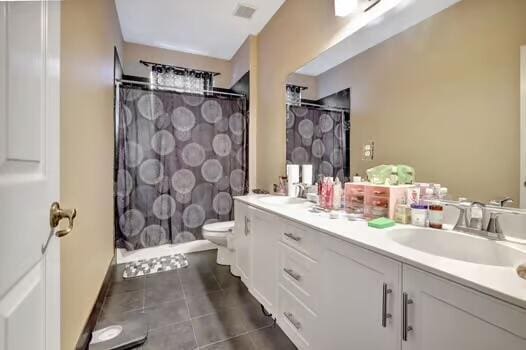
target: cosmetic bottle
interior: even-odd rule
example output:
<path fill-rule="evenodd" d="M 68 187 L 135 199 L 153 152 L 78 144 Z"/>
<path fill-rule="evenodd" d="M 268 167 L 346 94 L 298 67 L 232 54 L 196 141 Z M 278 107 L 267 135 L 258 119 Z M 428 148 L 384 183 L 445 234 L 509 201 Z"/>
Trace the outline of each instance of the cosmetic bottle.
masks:
<path fill-rule="evenodd" d="M 333 186 L 333 209 L 338 210 L 340 210 L 342 206 L 342 187 L 339 178 L 336 178 L 336 179 Z"/>
<path fill-rule="evenodd" d="M 332 178 L 327 178 L 326 181 L 326 188 L 325 205 L 325 209 L 329 210 L 333 210 L 334 186 Z"/>

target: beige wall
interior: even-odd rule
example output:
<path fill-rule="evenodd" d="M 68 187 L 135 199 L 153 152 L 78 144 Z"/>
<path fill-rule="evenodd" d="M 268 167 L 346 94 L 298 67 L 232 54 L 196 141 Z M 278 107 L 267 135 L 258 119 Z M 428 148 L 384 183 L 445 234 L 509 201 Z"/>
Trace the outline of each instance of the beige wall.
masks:
<path fill-rule="evenodd" d="M 252 36 L 249 36 L 243 43 L 232 57 L 230 61 L 231 69 L 231 79 L 229 87 L 233 86 L 240 78 L 250 70 L 250 46 L 252 41 Z"/>
<path fill-rule="evenodd" d="M 64 207 L 74 207 L 79 209 L 74 231 L 61 241 L 62 317 L 62 349 L 67 350 L 73 349 L 94 304 L 107 269 L 114 255 L 113 198 L 113 49 L 115 44 L 122 47 L 122 40 L 113 1 L 103 0 L 70 0 L 62 2 L 61 57 L 61 202 Z"/>
<path fill-rule="evenodd" d="M 125 74 L 148 77 L 150 70 L 146 67 L 138 62 L 142 60 L 180 66 L 194 69 L 212 71 L 222 73 L 214 79 L 215 87 L 226 88 L 230 88 L 230 84 L 232 77 L 230 61 L 221 59 L 198 55 L 172 50 L 163 49 L 155 47 L 124 42 L 124 52 L 123 65 Z"/>
<path fill-rule="evenodd" d="M 302 91 L 302 99 L 317 100 L 319 99 L 317 77 L 296 73 L 291 73 L 287 78 L 286 83 L 299 86 L 307 87 L 308 89 Z"/>
<path fill-rule="evenodd" d="M 326 95 L 350 86 L 352 91 L 351 169 L 361 172 L 374 165 L 385 163 L 407 163 L 415 166 L 418 180 L 441 182 L 448 185 L 453 193 L 459 193 L 482 200 L 508 195 L 518 199 L 519 183 L 519 46 L 526 43 L 526 2 L 522 0 L 465 0 L 424 22 L 357 56 L 341 68 L 333 69 L 318 80 L 319 94 Z M 258 176 L 261 186 L 268 188 L 284 170 L 285 147 L 283 97 L 279 92 L 287 73 L 294 71 L 320 53 L 328 42 L 336 43 L 342 32 L 342 22 L 327 14 L 333 9 L 328 2 L 288 0 L 260 34 L 259 115 L 258 136 L 267 143 L 277 144 L 280 150 L 258 147 Z M 371 139 L 376 143 L 376 158 L 374 162 L 363 162 L 359 153 L 361 144 Z M 290 28 L 302 28 L 302 33 L 290 33 Z"/>
<path fill-rule="evenodd" d="M 520 0 L 493 1 L 489 0 L 465 0 L 319 76 L 319 88 L 325 96 L 350 86 L 352 91 L 351 170 L 362 174 L 371 166 L 388 163 L 406 163 L 415 167 L 418 180 L 443 183 L 455 194 L 485 201 L 510 195 L 519 203 L 519 78 L 520 46 L 526 44 L 526 1 Z M 376 159 L 372 162 L 362 161 L 361 152 L 362 144 L 374 139 Z"/>

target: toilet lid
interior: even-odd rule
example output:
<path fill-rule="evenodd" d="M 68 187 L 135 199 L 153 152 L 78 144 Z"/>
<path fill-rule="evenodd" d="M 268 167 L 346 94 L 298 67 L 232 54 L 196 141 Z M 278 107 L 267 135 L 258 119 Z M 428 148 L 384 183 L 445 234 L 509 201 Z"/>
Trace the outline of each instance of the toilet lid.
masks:
<path fill-rule="evenodd" d="M 202 229 L 211 232 L 227 232 L 232 231 L 235 222 L 233 221 L 227 221 L 223 222 L 218 222 L 204 225 Z"/>

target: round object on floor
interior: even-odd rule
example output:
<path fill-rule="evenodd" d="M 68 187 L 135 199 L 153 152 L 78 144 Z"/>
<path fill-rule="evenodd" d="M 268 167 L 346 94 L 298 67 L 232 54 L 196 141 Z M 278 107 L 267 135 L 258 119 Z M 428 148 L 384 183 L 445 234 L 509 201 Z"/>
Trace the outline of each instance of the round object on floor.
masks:
<path fill-rule="evenodd" d="M 113 325 L 93 332 L 92 337 L 91 344 L 95 344 L 108 341 L 113 339 L 117 337 L 122 333 L 123 327 L 119 325 Z"/>

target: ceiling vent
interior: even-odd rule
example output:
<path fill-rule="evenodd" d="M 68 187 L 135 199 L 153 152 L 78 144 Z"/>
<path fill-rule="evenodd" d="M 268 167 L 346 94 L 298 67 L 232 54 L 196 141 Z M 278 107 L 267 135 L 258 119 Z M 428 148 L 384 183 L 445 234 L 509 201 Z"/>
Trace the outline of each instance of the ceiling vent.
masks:
<path fill-rule="evenodd" d="M 256 10 L 256 8 L 250 5 L 239 3 L 236 7 L 233 14 L 235 16 L 247 19 L 251 19 Z"/>

